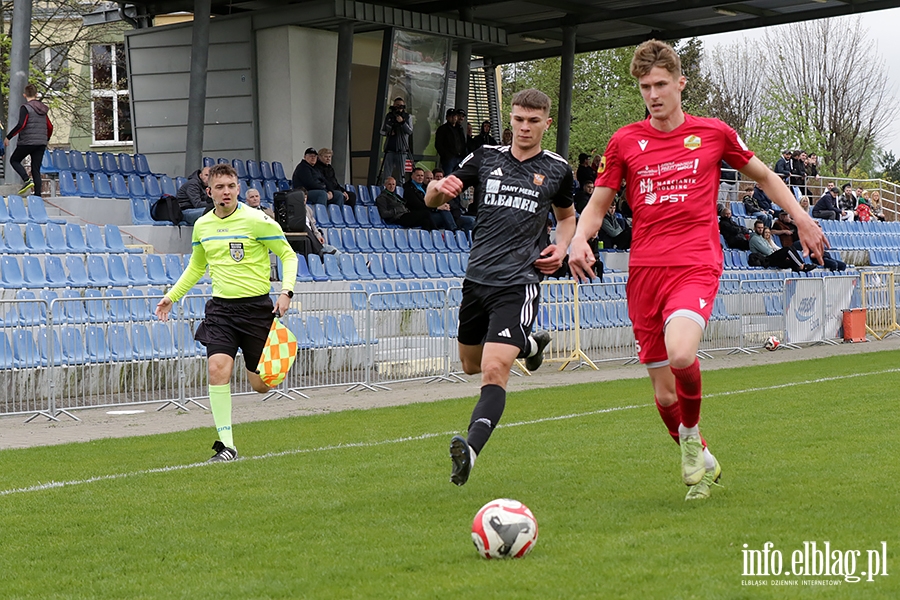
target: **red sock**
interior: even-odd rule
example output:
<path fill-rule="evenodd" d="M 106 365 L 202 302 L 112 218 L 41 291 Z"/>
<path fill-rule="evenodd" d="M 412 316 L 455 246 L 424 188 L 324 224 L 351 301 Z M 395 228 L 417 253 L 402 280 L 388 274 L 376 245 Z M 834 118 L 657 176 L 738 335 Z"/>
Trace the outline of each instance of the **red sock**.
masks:
<path fill-rule="evenodd" d="M 701 397 L 702 386 L 699 359 L 695 359 L 694 364 L 682 369 L 670 368 L 676 379 L 676 391 L 680 406 L 681 422 L 685 427 L 693 427 L 698 424 L 700 415 Z"/>
<path fill-rule="evenodd" d="M 676 443 L 679 443 L 679 435 L 678 428 L 681 422 L 681 414 L 679 402 L 677 401 L 668 406 L 662 406 L 655 397 L 656 406 L 661 417 L 668 430 L 670 435 Z"/>

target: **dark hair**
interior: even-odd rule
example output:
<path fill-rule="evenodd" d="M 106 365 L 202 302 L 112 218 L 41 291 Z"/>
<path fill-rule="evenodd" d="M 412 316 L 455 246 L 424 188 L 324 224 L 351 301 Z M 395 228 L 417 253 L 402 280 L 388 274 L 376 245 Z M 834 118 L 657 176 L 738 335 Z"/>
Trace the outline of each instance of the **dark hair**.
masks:
<path fill-rule="evenodd" d="M 24 88 L 24 92 L 25 96 L 33 98 L 37 98 L 37 89 L 35 85 L 28 83 Z"/>
<path fill-rule="evenodd" d="M 225 177 L 229 176 L 237 178 L 237 174 L 235 170 L 231 165 L 225 164 L 216 164 L 210 168 L 208 180 L 211 180 L 215 177 Z"/>
<path fill-rule="evenodd" d="M 437 173 L 445 174 L 443 169 L 441 168 L 434 168 L 432 172 L 433 175 Z"/>
<path fill-rule="evenodd" d="M 754 228 L 758 225 L 763 225 L 765 228 L 765 223 L 761 220 L 757 220 L 754 224 Z"/>
<path fill-rule="evenodd" d="M 421 167 L 415 167 L 412 172 L 421 171 L 424 173 L 425 171 L 425 169 Z"/>
<path fill-rule="evenodd" d="M 403 98 L 401 97 L 396 97 L 393 102 L 398 102 L 396 101 L 405 102 Z"/>

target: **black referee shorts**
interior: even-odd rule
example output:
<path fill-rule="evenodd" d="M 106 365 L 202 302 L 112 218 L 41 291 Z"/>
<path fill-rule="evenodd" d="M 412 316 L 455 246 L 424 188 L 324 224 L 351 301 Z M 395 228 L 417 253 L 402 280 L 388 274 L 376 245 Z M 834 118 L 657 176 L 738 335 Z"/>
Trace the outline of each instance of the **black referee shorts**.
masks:
<path fill-rule="evenodd" d="M 274 316 L 273 311 L 274 307 L 270 297 L 266 294 L 257 297 L 230 299 L 214 297 L 206 303 L 205 316 L 195 335 L 195 339 L 207 347 L 207 357 L 217 354 L 227 354 L 234 359 L 239 348 L 243 351 L 244 359 L 247 370 L 255 372 L 272 324 Z"/>
<path fill-rule="evenodd" d="M 540 297 L 540 284 L 526 284 L 500 287 L 480 284 L 465 280 L 463 284 L 463 297 L 459 312 L 458 342 L 465 345 L 478 345 L 488 342 L 500 343 L 512 345 L 524 350 L 536 316 Z"/>

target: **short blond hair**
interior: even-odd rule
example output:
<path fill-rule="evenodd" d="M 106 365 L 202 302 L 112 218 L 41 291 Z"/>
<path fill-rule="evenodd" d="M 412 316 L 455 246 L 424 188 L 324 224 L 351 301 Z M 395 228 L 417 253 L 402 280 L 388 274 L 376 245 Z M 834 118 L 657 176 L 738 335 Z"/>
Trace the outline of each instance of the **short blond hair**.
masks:
<path fill-rule="evenodd" d="M 318 154 L 319 156 L 324 155 L 333 155 L 333 153 L 332 149 L 325 147 L 322 148 L 318 150 Z"/>
<path fill-rule="evenodd" d="M 532 88 L 522 90 L 515 94 L 511 102 L 512 106 L 519 106 L 523 108 L 534 110 L 541 110 L 549 113 L 551 106 L 551 100 L 547 95 L 539 90 Z"/>
<path fill-rule="evenodd" d="M 653 39 L 640 44 L 635 50 L 630 68 L 631 75 L 638 79 L 648 74 L 655 67 L 661 67 L 667 71 L 676 78 L 680 77 L 682 73 L 680 57 L 670 45 L 660 41 Z"/>

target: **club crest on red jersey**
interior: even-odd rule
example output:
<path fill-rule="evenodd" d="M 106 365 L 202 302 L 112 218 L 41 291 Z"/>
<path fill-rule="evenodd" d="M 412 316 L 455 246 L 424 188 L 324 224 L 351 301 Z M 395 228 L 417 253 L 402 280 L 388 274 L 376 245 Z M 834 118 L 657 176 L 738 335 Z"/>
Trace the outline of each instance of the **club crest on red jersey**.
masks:
<path fill-rule="evenodd" d="M 546 175 L 534 173 L 533 176 L 533 182 L 534 184 L 539 186 L 543 185 L 544 180 Z"/>
<path fill-rule="evenodd" d="M 600 160 L 597 171 L 598 174 L 602 174 L 606 169 L 606 159 L 605 155 L 602 155 Z"/>
<path fill-rule="evenodd" d="M 692 151 L 697 149 L 701 147 L 701 137 L 694 135 L 688 135 L 684 140 L 684 147 Z"/>

